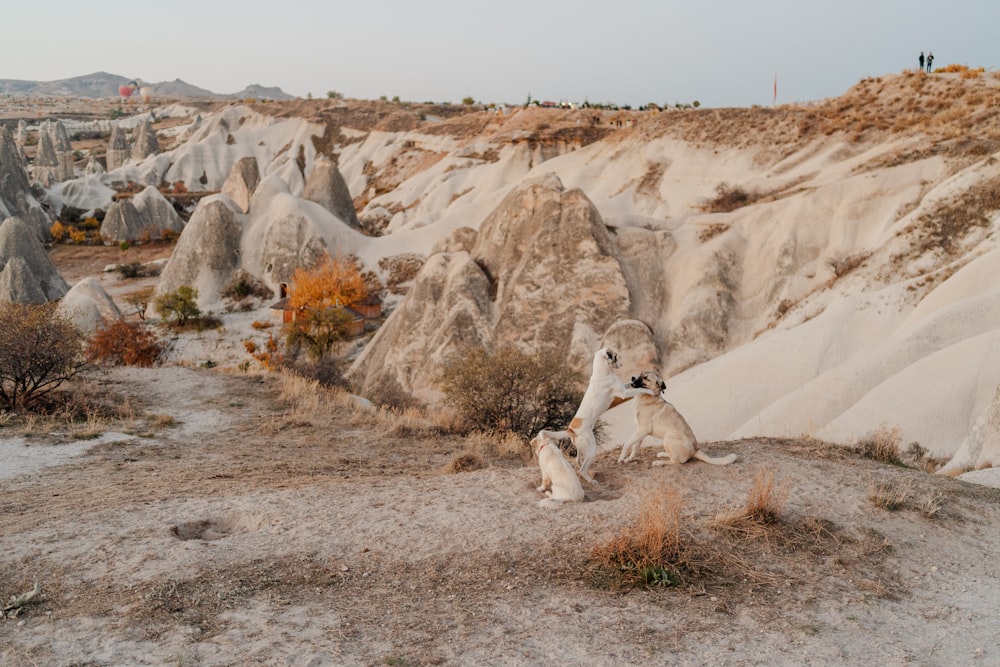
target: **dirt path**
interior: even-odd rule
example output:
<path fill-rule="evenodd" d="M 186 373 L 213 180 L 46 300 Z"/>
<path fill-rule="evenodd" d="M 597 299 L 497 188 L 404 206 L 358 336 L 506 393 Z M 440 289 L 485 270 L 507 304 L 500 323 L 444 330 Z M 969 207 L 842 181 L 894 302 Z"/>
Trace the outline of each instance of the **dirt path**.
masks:
<path fill-rule="evenodd" d="M 100 381 L 136 404 L 147 420 L 124 440 L 94 443 L 83 454 L 3 480 L 0 510 L 0 595 L 4 601 L 40 582 L 43 593 L 16 619 L 0 620 L 0 664 L 127 664 L 235 665 L 240 664 L 682 664 L 995 664 L 1000 637 L 996 622 L 999 492 L 828 451 L 815 444 L 757 440 L 712 444 L 710 451 L 738 453 L 739 462 L 723 468 L 700 463 L 651 469 L 652 452 L 644 449 L 643 464 L 623 467 L 606 453 L 594 464 L 600 485 L 588 488 L 588 502 L 549 511 L 536 507 L 537 467 L 499 459 L 484 468 L 453 474 L 448 466 L 468 441 L 408 424 L 388 422 L 325 401 L 283 402 L 276 379 L 173 367 L 114 371 Z M 593 549 L 633 520 L 643 500 L 672 488 L 683 489 L 687 537 L 721 558 L 684 586 L 619 592 L 605 587 L 587 559 Z M 710 526 L 719 514 L 742 506 L 757 472 L 767 469 L 789 493 L 780 524 L 750 535 L 723 534 Z M 896 512 L 878 507 L 868 498 L 877 484 L 908 486 L 908 498 Z M 42 460 L 63 446 L 33 439 L 30 446 Z"/>

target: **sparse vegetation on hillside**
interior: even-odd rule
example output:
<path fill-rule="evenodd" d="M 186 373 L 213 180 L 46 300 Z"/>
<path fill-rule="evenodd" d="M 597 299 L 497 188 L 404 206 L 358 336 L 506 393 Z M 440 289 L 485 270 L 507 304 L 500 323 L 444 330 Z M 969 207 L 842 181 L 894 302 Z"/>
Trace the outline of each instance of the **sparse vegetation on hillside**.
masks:
<path fill-rule="evenodd" d="M 716 196 L 705 204 L 704 210 L 711 213 L 724 212 L 730 212 L 754 203 L 762 196 L 760 192 L 754 189 L 746 189 L 741 186 L 722 182 L 716 188 Z"/>
<path fill-rule="evenodd" d="M 188 321 L 201 316 L 201 311 L 197 304 L 198 290 L 189 286 L 183 285 L 173 292 L 160 295 L 154 302 L 154 306 L 158 314 L 166 320 L 173 319 L 179 327 L 183 327 Z"/>
<path fill-rule="evenodd" d="M 947 255 L 951 255 L 959 249 L 964 238 L 975 229 L 985 229 L 991 225 L 995 214 L 1000 210 L 1000 177 L 995 177 L 965 189 L 957 196 L 941 203 L 931 211 L 920 216 L 915 224 L 918 240 L 915 249 L 918 254 L 939 249 Z"/>
<path fill-rule="evenodd" d="M 64 219 L 53 222 L 49 229 L 55 243 L 67 243 L 79 245 L 86 244 L 99 244 L 103 242 L 100 236 L 99 231 L 101 224 L 99 220 L 92 216 L 81 219 L 75 219 L 71 211 L 67 210 L 64 214 Z"/>
<path fill-rule="evenodd" d="M 131 322 L 121 319 L 110 322 L 104 321 L 98 328 L 87 344 L 86 355 L 88 361 L 107 363 L 117 365 L 127 365 L 148 367 L 156 363 L 164 348 L 155 332 L 139 322 Z"/>
<path fill-rule="evenodd" d="M 637 517 L 609 538 L 597 542 L 589 557 L 587 567 L 592 583 L 601 588 L 623 589 L 675 586 L 704 592 L 743 587 L 776 591 L 782 596 L 786 587 L 827 576 L 841 578 L 844 568 L 849 568 L 857 585 L 889 599 L 895 594 L 892 582 L 880 572 L 882 562 L 892 547 L 876 532 L 856 537 L 826 519 L 790 516 L 784 508 L 791 488 L 784 482 L 775 482 L 774 470 L 762 470 L 754 476 L 744 506 L 705 522 L 684 513 L 683 491 L 674 488 L 645 495 Z"/>
<path fill-rule="evenodd" d="M 271 298 L 273 294 L 272 290 L 259 280 L 242 269 L 238 273 L 222 291 L 222 297 L 231 302 L 226 308 L 233 309 L 252 310 L 256 304 L 255 300 Z"/>

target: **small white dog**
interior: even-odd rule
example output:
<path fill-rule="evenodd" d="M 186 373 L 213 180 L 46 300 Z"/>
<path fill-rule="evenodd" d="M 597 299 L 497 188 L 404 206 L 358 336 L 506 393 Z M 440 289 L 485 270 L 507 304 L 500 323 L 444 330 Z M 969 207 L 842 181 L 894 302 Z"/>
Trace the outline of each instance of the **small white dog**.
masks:
<path fill-rule="evenodd" d="M 692 458 L 716 465 L 726 465 L 735 461 L 737 457 L 735 453 L 721 458 L 711 457 L 700 451 L 692 429 L 675 407 L 660 396 L 665 389 L 665 384 L 655 371 L 646 371 L 632 379 L 631 387 L 654 390 L 648 394 L 636 398 L 634 408 L 635 432 L 623 446 L 617 462 L 626 463 L 637 460 L 642 441 L 648 435 L 662 439 L 664 451 L 656 453 L 658 458 L 666 458 L 666 461 L 656 460 L 652 465 L 682 464 Z"/>
<path fill-rule="evenodd" d="M 551 438 L 571 438 L 577 451 L 577 459 L 580 477 L 591 483 L 595 481 L 588 473 L 589 468 L 597 453 L 597 444 L 594 429 L 600 416 L 610 408 L 636 396 L 654 394 L 650 389 L 629 387 L 615 375 L 614 370 L 621 366 L 617 353 L 609 348 L 602 348 L 594 354 L 591 378 L 576 414 L 564 431 L 540 431 L 539 435 L 545 435 Z"/>
<path fill-rule="evenodd" d="M 576 473 L 553 439 L 540 432 L 531 442 L 538 461 L 542 476 L 542 483 L 536 490 L 545 493 L 547 497 L 539 501 L 539 507 L 551 507 L 560 505 L 564 502 L 582 502 L 584 498 L 584 491 Z"/>

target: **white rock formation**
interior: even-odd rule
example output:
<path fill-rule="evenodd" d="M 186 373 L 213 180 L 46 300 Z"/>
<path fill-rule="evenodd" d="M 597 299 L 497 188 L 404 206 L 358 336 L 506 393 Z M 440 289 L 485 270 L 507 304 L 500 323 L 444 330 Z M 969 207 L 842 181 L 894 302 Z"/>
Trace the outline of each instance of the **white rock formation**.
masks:
<path fill-rule="evenodd" d="M 353 253 L 365 238 L 318 204 L 295 197 L 281 179 L 272 176 L 264 179 L 256 189 L 250 205 L 249 224 L 242 243 L 242 268 L 265 283 L 277 294 L 282 283 L 289 283 L 295 268 L 313 265 L 323 254 L 342 257 Z"/>
<path fill-rule="evenodd" d="M 131 198 L 125 198 L 111 204 L 107 211 L 100 228 L 100 235 L 106 243 L 118 243 L 124 241 L 132 242 L 140 238 L 146 228 L 146 223 L 137 210 Z"/>
<path fill-rule="evenodd" d="M 116 125 L 112 128 L 106 153 L 107 169 L 109 172 L 117 169 L 125 164 L 131 156 L 131 147 L 126 129 L 120 125 Z"/>
<path fill-rule="evenodd" d="M 131 158 L 137 162 L 143 160 L 148 156 L 159 152 L 159 144 L 157 136 L 149 119 L 144 119 L 134 132 L 134 139 L 132 143 L 131 154 Z"/>
<path fill-rule="evenodd" d="M 317 156 L 301 194 L 301 198 L 318 203 L 348 225 L 356 229 L 360 229 L 360 225 L 347 184 L 334 161 L 322 156 Z"/>
<path fill-rule="evenodd" d="M 183 231 L 185 223 L 173 206 L 156 187 L 147 186 L 144 190 L 131 199 L 135 207 L 145 224 L 145 229 L 149 231 L 153 239 L 163 238 L 164 232 L 179 234 Z"/>
<path fill-rule="evenodd" d="M 221 192 L 231 198 L 236 205 L 245 213 L 249 211 L 251 199 L 260 181 L 260 174 L 256 158 L 252 157 L 243 157 L 236 161 L 222 187 Z"/>
<path fill-rule="evenodd" d="M 59 303 L 59 307 L 84 334 L 90 335 L 104 322 L 111 322 L 121 318 L 121 313 L 113 300 L 107 293 L 95 277 L 87 277 L 75 284 L 65 295 Z"/>
<path fill-rule="evenodd" d="M 154 186 L 147 186 L 142 192 L 133 197 L 121 199 L 109 207 L 100 229 L 100 235 L 106 242 L 113 243 L 156 240 L 162 238 L 166 230 L 178 234 L 184 229 L 184 222 L 163 195 Z"/>
<path fill-rule="evenodd" d="M 420 271 L 410 291 L 349 370 L 365 391 L 389 383 L 432 403 L 437 397 L 432 379 L 448 355 L 467 342 L 493 349 L 509 344 L 527 350 L 549 350 L 565 356 L 571 365 L 583 371 L 614 323 L 629 319 L 630 299 L 623 270 L 615 252 L 615 244 L 595 207 L 580 190 L 566 190 L 558 178 L 551 175 L 528 181 L 510 193 L 482 224 L 470 252 L 461 250 L 432 255 Z M 622 326 L 615 340 L 641 340 L 642 358 L 653 357 L 651 336 L 636 336 L 636 328 Z M 458 235 L 467 239 L 467 230 Z"/>
<path fill-rule="evenodd" d="M 181 285 L 196 288 L 199 294 L 198 303 L 203 310 L 218 308 L 222 300 L 221 294 L 241 266 L 241 253 L 240 246 L 243 233 L 243 216 L 226 196 L 216 195 L 202 200 L 188 223 L 163 271 L 155 289 L 154 297 L 176 291 Z"/>
<path fill-rule="evenodd" d="M 970 431 L 947 464 L 938 471 L 943 474 L 951 474 L 978 469 L 997 466 L 1000 462 L 1000 386 L 998 386 L 991 401 L 978 417 Z"/>
<path fill-rule="evenodd" d="M 68 133 L 64 124 L 58 120 L 48 120 L 41 124 L 39 130 L 40 144 L 42 135 L 47 135 L 50 139 L 55 159 L 55 169 L 53 173 L 54 180 L 60 182 L 75 178 L 73 148 Z"/>
<path fill-rule="evenodd" d="M 42 303 L 60 298 L 67 292 L 68 286 L 46 253 L 37 235 L 28 223 L 16 217 L 9 217 L 0 224 L 0 301 L 13 301 L 27 303 Z"/>

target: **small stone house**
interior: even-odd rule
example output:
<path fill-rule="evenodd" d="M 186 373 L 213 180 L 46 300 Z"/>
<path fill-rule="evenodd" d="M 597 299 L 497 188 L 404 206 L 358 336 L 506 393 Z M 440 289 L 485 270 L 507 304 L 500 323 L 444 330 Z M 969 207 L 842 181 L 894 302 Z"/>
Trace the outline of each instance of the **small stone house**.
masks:
<path fill-rule="evenodd" d="M 364 300 L 356 304 L 351 307 L 362 315 L 366 321 L 376 320 L 382 317 L 381 300 L 376 294 L 369 294 Z"/>

